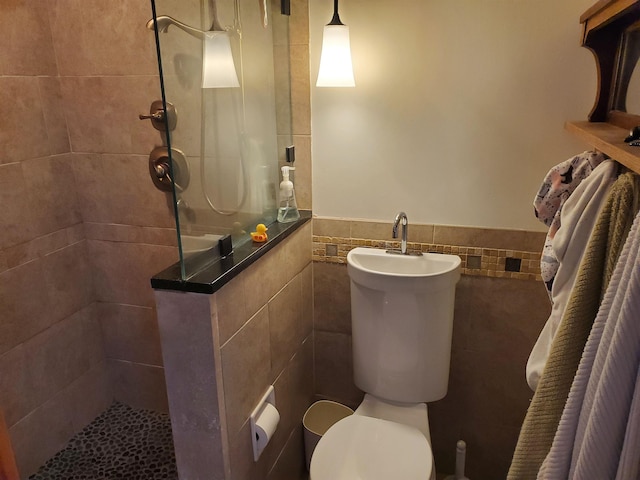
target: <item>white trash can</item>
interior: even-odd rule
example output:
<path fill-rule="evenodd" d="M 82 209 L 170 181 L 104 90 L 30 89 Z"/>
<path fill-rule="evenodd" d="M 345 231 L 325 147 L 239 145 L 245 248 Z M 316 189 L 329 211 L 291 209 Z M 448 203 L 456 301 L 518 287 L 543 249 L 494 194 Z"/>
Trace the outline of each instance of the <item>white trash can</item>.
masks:
<path fill-rule="evenodd" d="M 355 413 L 352 409 L 339 403 L 327 400 L 320 400 L 311 405 L 306 412 L 303 418 L 304 437 L 306 464 L 307 469 L 309 472 L 311 459 L 314 450 L 321 437 L 325 434 L 328 429 L 340 420 Z"/>

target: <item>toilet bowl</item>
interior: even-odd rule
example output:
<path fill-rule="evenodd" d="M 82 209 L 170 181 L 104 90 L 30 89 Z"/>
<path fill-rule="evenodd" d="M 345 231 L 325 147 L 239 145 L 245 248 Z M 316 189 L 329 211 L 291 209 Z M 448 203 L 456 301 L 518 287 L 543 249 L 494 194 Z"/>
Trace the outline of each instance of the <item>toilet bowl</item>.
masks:
<path fill-rule="evenodd" d="M 310 480 L 388 480 L 392 479 L 413 480 L 430 480 L 433 463 L 430 447 L 425 437 L 415 428 L 375 418 L 357 415 L 352 415 L 334 425 L 319 442 L 312 458 L 310 474 Z"/>
<path fill-rule="evenodd" d="M 391 479 L 414 480 L 435 480 L 435 472 L 431 448 L 426 404 L 398 405 L 386 402 L 366 393 L 363 401 L 354 414 L 334 424 L 320 440 L 311 459 L 310 480 L 387 480 Z"/>

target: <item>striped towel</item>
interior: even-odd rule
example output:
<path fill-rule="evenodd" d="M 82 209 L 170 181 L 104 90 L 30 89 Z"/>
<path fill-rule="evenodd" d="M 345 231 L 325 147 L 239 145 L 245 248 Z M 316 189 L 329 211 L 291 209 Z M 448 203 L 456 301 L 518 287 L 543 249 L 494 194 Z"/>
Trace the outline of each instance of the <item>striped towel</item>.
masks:
<path fill-rule="evenodd" d="M 520 480 L 535 479 L 550 449 L 577 369 L 590 331 L 597 314 L 601 300 L 613 272 L 613 267 L 619 256 L 637 210 L 637 187 L 633 174 L 627 173 L 620 176 L 613 185 L 604 207 L 599 216 L 580 267 L 570 299 L 551 347 L 548 360 L 524 421 L 508 475 L 508 480 Z"/>
<path fill-rule="evenodd" d="M 635 220 L 617 264 L 588 340 L 554 439 L 552 447 L 537 478 L 544 480 L 567 479 L 627 480 L 640 478 L 640 214 Z"/>

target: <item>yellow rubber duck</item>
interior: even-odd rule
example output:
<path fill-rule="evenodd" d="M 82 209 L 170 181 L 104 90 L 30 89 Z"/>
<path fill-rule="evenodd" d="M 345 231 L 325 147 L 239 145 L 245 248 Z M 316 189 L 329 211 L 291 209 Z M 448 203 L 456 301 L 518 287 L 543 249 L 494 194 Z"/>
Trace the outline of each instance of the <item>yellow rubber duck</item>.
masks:
<path fill-rule="evenodd" d="M 267 233 L 266 235 L 267 227 L 263 224 L 258 224 L 256 227 L 256 231 L 250 233 L 251 237 L 254 242 L 266 242 L 268 238 Z"/>

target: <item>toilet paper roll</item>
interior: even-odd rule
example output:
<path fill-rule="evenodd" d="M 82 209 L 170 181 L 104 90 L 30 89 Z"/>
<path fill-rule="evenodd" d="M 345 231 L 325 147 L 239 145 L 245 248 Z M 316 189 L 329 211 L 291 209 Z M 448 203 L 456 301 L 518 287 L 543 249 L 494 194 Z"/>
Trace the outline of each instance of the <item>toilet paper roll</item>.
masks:
<path fill-rule="evenodd" d="M 264 403 L 255 419 L 254 436 L 255 446 L 255 450 L 254 454 L 260 455 L 274 434 L 280 419 L 280 415 L 276 408 L 271 403 Z"/>

